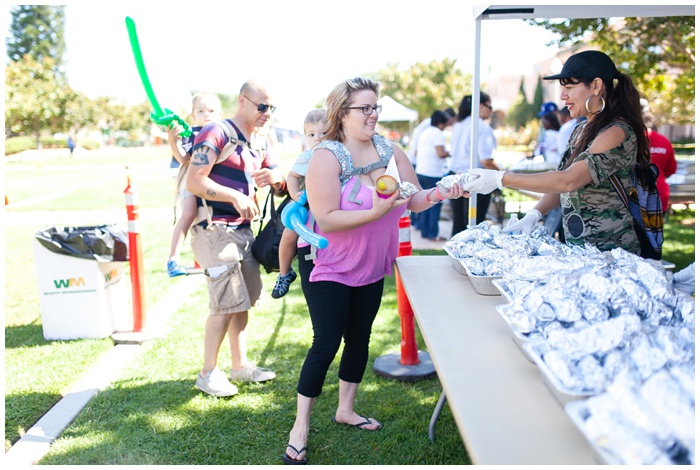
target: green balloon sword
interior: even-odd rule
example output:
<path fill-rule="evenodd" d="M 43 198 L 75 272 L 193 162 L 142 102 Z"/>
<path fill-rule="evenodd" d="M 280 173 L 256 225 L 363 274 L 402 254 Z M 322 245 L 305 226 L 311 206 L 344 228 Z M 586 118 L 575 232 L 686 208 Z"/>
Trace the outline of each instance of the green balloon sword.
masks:
<path fill-rule="evenodd" d="M 125 19 L 130 41 L 133 56 L 136 63 L 137 69 L 148 98 L 153 108 L 151 115 L 151 120 L 158 125 L 169 126 L 174 120 L 185 129 L 179 134 L 184 137 L 188 137 L 192 134 L 188 124 L 172 111 L 166 108 L 162 108 L 157 100 L 150 82 L 145 68 L 134 21 L 130 17 L 126 17 Z"/>

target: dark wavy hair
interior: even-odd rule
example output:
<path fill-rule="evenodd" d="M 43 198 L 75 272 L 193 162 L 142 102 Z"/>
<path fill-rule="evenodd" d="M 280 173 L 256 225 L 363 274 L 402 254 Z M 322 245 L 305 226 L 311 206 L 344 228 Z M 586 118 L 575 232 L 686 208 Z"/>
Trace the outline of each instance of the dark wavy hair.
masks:
<path fill-rule="evenodd" d="M 552 112 L 550 113 L 544 114 L 541 118 L 542 121 L 546 123 L 548 127 L 545 126 L 545 129 L 559 131 L 561 124 L 557 112 Z"/>
<path fill-rule="evenodd" d="M 642 109 L 640 103 L 640 96 L 630 77 L 622 72 L 617 73 L 617 85 L 614 85 L 613 80 L 604 80 L 605 90 L 603 97 L 606 102 L 605 109 L 592 120 L 586 124 L 581 135 L 572 151 L 567 167 L 582 152 L 587 148 L 600 132 L 616 120 L 623 120 L 631 127 L 635 134 L 637 141 L 637 152 L 636 159 L 637 163 L 643 164 L 650 161 L 649 145 L 645 132 L 645 127 L 642 116 Z M 562 86 L 583 83 L 587 86 L 595 79 L 581 78 L 563 78 L 559 80 Z"/>
<path fill-rule="evenodd" d="M 472 95 L 465 95 L 462 100 L 460 104 L 458 110 L 457 119 L 460 123 L 462 121 L 471 115 Z M 492 101 L 489 95 L 483 92 L 480 92 L 480 103 L 486 103 Z"/>

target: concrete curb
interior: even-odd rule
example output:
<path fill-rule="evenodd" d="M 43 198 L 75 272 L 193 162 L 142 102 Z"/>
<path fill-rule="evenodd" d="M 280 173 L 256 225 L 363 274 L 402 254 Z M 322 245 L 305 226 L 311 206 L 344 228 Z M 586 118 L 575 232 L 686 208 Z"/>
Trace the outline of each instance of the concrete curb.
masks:
<path fill-rule="evenodd" d="M 86 375 L 17 442 L 5 453 L 4 468 L 14 468 L 33 465 L 49 452 L 50 446 L 59 436 L 91 399 L 116 379 L 122 371 L 142 350 L 142 344 L 117 344 L 88 371 Z M 202 276 L 193 275 L 181 277 L 150 310 L 147 319 L 147 338 L 151 339 L 163 336 L 167 331 L 170 318 L 191 293 L 205 281 Z"/>

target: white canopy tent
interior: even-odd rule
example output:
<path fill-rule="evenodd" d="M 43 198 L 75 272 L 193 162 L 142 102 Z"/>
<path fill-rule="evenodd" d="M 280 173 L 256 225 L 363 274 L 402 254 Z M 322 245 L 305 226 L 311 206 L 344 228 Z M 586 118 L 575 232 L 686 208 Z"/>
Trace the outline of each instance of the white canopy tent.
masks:
<path fill-rule="evenodd" d="M 379 115 L 378 122 L 405 122 L 403 121 L 413 122 L 418 119 L 418 112 L 402 105 L 389 96 L 383 96 L 379 99 L 377 104 L 382 106 L 382 111 Z"/>
<path fill-rule="evenodd" d="M 480 88 L 481 21 L 486 20 L 512 19 L 593 18 L 642 17 L 695 16 L 695 7 L 692 3 L 687 5 L 531 5 L 473 5 L 473 12 L 475 23 L 473 83 L 474 95 Z M 478 149 L 478 139 L 471 139 L 471 168 L 476 168 Z M 476 204 L 470 204 L 469 224 L 474 226 L 476 218 Z M 471 113 L 474 117 L 479 115 L 479 100 L 475 98 L 472 102 L 472 109 Z M 472 135 L 478 135 L 478 119 L 472 119 Z"/>

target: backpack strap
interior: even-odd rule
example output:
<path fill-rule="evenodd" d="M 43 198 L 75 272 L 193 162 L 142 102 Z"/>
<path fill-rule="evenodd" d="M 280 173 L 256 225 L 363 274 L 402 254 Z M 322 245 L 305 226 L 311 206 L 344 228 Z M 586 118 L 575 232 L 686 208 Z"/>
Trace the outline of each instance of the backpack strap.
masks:
<path fill-rule="evenodd" d="M 612 184 L 625 206 L 631 214 L 628 196 L 618 176 L 614 174 L 609 177 Z"/>
<path fill-rule="evenodd" d="M 223 148 L 217 157 L 216 164 L 226 160 L 236 151 L 238 147 L 247 147 L 252 150 L 251 144 L 247 141 L 243 135 L 228 119 L 224 119 L 216 123 L 222 127 L 228 139 L 228 141 Z"/>
<path fill-rule="evenodd" d="M 391 143 L 385 138 L 377 134 L 372 137 L 373 143 L 380 157 L 379 161 L 373 163 L 360 168 L 355 168 L 353 164 L 352 157 L 344 144 L 338 141 L 323 141 L 314 148 L 324 148 L 331 151 L 336 157 L 341 166 L 341 173 L 339 177 L 341 182 L 342 187 L 354 176 L 368 173 L 378 168 L 387 167 L 393 154 Z M 361 202 L 356 199 L 357 194 L 361 186 L 361 183 L 358 177 L 355 182 L 352 190 L 349 196 L 349 200 L 359 205 Z"/>

